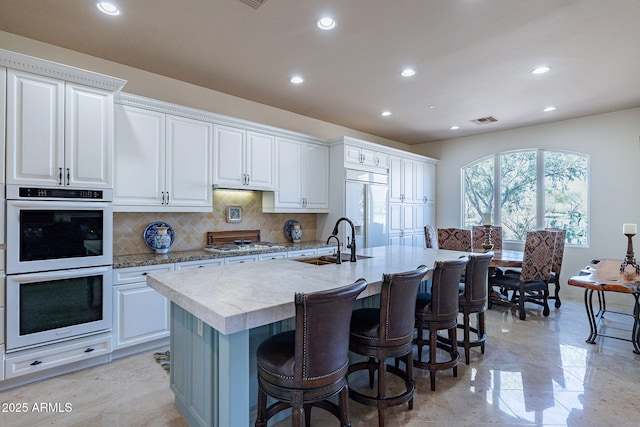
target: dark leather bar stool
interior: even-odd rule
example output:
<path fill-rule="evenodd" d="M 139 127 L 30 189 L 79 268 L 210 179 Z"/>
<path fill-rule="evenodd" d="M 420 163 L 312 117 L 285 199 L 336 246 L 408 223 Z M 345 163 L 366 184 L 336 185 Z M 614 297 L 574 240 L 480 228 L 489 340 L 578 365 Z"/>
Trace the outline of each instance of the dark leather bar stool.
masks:
<path fill-rule="evenodd" d="M 435 375 L 437 370 L 453 369 L 454 377 L 457 377 L 457 366 L 459 359 L 459 354 L 457 348 L 457 336 L 456 331 L 459 306 L 459 289 L 462 273 L 467 263 L 467 257 L 456 260 L 437 262 L 433 273 L 432 280 L 431 292 L 418 294 L 415 306 L 415 325 L 417 329 L 417 336 L 415 340 L 418 352 L 417 359 L 413 361 L 414 367 L 430 371 L 430 380 L 431 390 L 435 392 Z M 436 357 L 438 346 L 450 353 L 450 360 L 438 362 Z M 447 330 L 449 345 L 438 342 L 436 333 L 440 330 Z M 429 362 L 422 361 L 422 350 L 425 345 L 429 345 Z M 429 340 L 425 342 L 423 333 L 424 329 L 429 330 Z"/>
<path fill-rule="evenodd" d="M 493 256 L 493 252 L 489 252 L 470 256 L 465 271 L 465 281 L 461 285 L 463 292 L 459 297 L 459 311 L 463 317 L 463 324 L 457 327 L 463 329 L 463 340 L 457 342 L 464 347 L 465 357 L 465 363 L 469 365 L 470 355 L 470 348 L 475 347 L 480 347 L 483 355 L 485 351 L 486 334 L 485 329 L 485 313 L 487 306 L 488 284 L 489 265 Z M 470 322 L 470 317 L 474 312 L 477 316 L 477 320 L 476 327 L 471 327 Z M 471 340 L 471 335 L 472 331 L 476 336 L 476 339 Z"/>
<path fill-rule="evenodd" d="M 354 353 L 368 357 L 368 361 L 354 363 L 349 368 L 349 374 L 365 369 L 369 371 L 369 387 L 374 388 L 374 372 L 378 372 L 377 396 L 370 396 L 350 388 L 348 396 L 358 403 L 378 407 L 379 426 L 384 426 L 385 422 L 384 410 L 388 407 L 400 405 L 408 402 L 409 409 L 413 408 L 413 397 L 415 389 L 412 362 L 412 344 L 414 329 L 414 318 L 413 313 L 419 284 L 429 269 L 423 265 L 413 271 L 383 276 L 379 308 L 366 308 L 354 310 L 351 321 L 350 350 Z M 400 377 L 405 382 L 405 391 L 398 395 L 388 397 L 386 393 L 386 372 Z M 404 358 L 407 370 L 402 370 L 396 366 L 386 364 L 386 359 Z"/>
<path fill-rule="evenodd" d="M 275 335 L 265 340 L 257 349 L 258 389 L 258 407 L 255 427 L 266 427 L 268 420 L 276 414 L 288 408 L 293 408 L 291 425 L 297 427 L 310 426 L 311 407 L 316 406 L 328 411 L 337 417 L 343 427 L 351 426 L 348 404 L 347 374 L 349 363 L 349 324 L 355 299 L 366 288 L 367 283 L 363 278 L 350 285 L 327 291 L 306 294 L 298 292 L 295 296 L 296 318 L 296 329 Z M 326 399 L 339 393 L 339 406 Z M 267 396 L 271 396 L 278 401 L 267 408 Z"/>

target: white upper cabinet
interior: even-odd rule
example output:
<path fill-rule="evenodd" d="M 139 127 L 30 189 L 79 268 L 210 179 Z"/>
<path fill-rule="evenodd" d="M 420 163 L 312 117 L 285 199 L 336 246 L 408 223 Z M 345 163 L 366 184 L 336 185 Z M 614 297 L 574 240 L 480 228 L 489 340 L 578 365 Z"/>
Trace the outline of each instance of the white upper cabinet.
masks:
<path fill-rule="evenodd" d="M 53 186 L 67 186 L 79 188 L 112 188 L 113 98 L 112 92 L 47 77 L 15 70 L 7 70 L 7 183 L 14 184 Z"/>
<path fill-rule="evenodd" d="M 211 167 L 213 131 L 213 124 L 145 109 L 117 104 L 115 108 L 115 162 L 114 211 L 159 211 L 208 212 L 212 210 L 212 178 Z"/>
<path fill-rule="evenodd" d="M 377 151 L 366 147 L 350 144 L 344 144 L 345 154 L 345 167 L 354 167 L 358 169 L 362 169 L 375 171 L 378 169 L 382 170 L 389 168 L 390 156 L 386 153 Z"/>
<path fill-rule="evenodd" d="M 426 162 L 415 162 L 415 202 L 431 205 L 435 204 L 435 164 Z"/>
<path fill-rule="evenodd" d="M 277 191 L 263 193 L 263 212 L 328 212 L 329 208 L 329 148 L 324 145 L 282 138 L 276 138 Z"/>
<path fill-rule="evenodd" d="M 389 196 L 390 202 L 413 202 L 415 197 L 415 178 L 414 161 L 400 157 L 395 156 L 391 156 L 389 173 L 390 177 L 390 187 Z"/>
<path fill-rule="evenodd" d="M 274 190 L 274 182 L 275 138 L 269 135 L 216 124 L 214 142 L 214 174 L 213 185 L 217 188 L 231 188 L 257 190 Z"/>

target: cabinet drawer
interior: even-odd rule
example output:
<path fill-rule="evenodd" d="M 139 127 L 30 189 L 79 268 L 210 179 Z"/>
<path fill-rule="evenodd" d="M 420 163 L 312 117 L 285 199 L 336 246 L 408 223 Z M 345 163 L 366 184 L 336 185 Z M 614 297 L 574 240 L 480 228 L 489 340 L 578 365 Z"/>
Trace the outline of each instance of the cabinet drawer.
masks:
<path fill-rule="evenodd" d="M 258 261 L 258 255 L 247 255 L 245 256 L 241 256 L 231 257 L 225 258 L 225 264 L 233 264 L 251 262 Z"/>
<path fill-rule="evenodd" d="M 287 257 L 287 253 L 285 252 L 277 252 L 275 253 L 271 253 L 259 254 L 259 259 L 260 261 L 264 260 L 277 259 L 282 259 Z"/>
<path fill-rule="evenodd" d="M 304 249 L 306 250 L 302 250 L 290 251 L 288 253 L 288 258 L 305 257 L 303 256 L 317 255 L 317 249 Z"/>
<path fill-rule="evenodd" d="M 224 258 L 216 258 L 218 259 L 204 260 L 192 261 L 176 263 L 175 268 L 177 270 L 183 270 L 208 267 L 222 265 L 224 264 Z"/>
<path fill-rule="evenodd" d="M 67 364 L 77 362 L 91 358 L 108 354 L 111 352 L 111 334 L 102 334 L 98 336 L 83 338 L 34 349 L 26 350 L 6 355 L 5 362 L 5 371 L 7 379 L 21 376 Z"/>
<path fill-rule="evenodd" d="M 174 264 L 169 264 L 153 265 L 149 266 L 135 267 L 116 269 L 113 270 L 113 285 L 119 285 L 132 283 L 146 281 L 146 275 L 153 272 L 157 272 L 172 271 L 174 268 Z"/>

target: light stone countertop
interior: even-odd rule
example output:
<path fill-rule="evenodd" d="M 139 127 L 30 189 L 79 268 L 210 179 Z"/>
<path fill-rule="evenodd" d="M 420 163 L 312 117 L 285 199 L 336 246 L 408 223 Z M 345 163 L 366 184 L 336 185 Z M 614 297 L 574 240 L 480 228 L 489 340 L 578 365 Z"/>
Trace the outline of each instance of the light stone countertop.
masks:
<path fill-rule="evenodd" d="M 379 293 L 383 274 L 410 271 L 423 264 L 431 268 L 437 260 L 442 261 L 456 259 L 468 253 L 462 252 L 399 246 L 387 246 L 359 250 L 359 254 L 373 257 L 352 263 L 346 261 L 341 264 L 313 265 L 290 259 L 281 259 L 231 265 L 225 265 L 196 269 L 167 272 L 152 273 L 147 276 L 147 285 L 223 334 L 230 334 L 291 318 L 295 315 L 294 296 L 298 291 L 307 293 L 325 290 L 350 284 L 363 277 L 370 284 L 360 296 L 361 298 Z"/>
<path fill-rule="evenodd" d="M 276 248 L 264 250 L 245 250 L 240 253 L 236 252 L 217 253 L 205 251 L 204 249 L 199 250 L 177 251 L 170 251 L 165 255 L 159 255 L 152 252 L 141 254 L 119 255 L 113 257 L 113 269 L 134 267 L 191 261 L 200 261 L 204 260 L 248 255 L 272 253 L 293 251 L 327 247 L 335 247 L 335 245 L 328 245 L 324 242 L 318 241 L 304 241 L 299 243 L 281 243 L 285 248 Z"/>

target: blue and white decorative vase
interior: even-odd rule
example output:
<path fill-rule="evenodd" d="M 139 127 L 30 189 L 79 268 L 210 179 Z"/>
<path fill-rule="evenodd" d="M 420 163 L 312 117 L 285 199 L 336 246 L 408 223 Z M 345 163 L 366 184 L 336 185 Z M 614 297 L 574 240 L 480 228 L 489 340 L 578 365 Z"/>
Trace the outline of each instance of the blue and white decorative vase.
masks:
<path fill-rule="evenodd" d="M 302 233 L 302 229 L 300 224 L 294 224 L 293 228 L 291 232 L 292 239 L 294 243 L 298 243 L 301 241 Z"/>
<path fill-rule="evenodd" d="M 156 254 L 167 254 L 168 251 L 171 244 L 171 237 L 168 233 L 168 227 L 157 227 L 157 232 L 153 240 L 154 244 L 153 244 Z"/>

